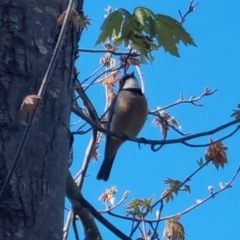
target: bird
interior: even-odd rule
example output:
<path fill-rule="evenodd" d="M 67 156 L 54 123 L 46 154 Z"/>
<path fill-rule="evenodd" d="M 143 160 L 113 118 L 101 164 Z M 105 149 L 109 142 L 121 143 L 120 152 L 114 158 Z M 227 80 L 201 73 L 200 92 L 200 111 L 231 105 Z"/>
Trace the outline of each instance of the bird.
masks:
<path fill-rule="evenodd" d="M 120 134 L 126 135 L 130 137 L 136 137 L 139 133 L 143 127 L 147 117 L 148 113 L 148 107 L 147 100 L 143 93 L 139 84 L 133 72 L 125 75 L 121 78 L 119 85 L 119 89 L 117 94 L 113 100 L 109 108 L 109 113 L 107 125 L 107 130 Z M 97 179 L 107 181 L 109 178 L 110 174 L 113 164 L 115 158 L 118 150 L 125 141 L 126 140 L 107 135 L 106 140 L 104 158 L 99 171 L 97 175 Z"/>

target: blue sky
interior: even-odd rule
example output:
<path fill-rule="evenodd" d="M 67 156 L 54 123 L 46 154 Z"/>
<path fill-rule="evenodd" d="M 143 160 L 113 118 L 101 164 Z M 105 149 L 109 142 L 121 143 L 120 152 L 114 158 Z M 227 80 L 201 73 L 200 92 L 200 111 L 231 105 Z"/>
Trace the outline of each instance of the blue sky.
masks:
<path fill-rule="evenodd" d="M 203 107 L 197 107 L 190 104 L 182 104 L 169 109 L 169 113 L 179 121 L 182 127 L 182 131 L 196 133 L 209 130 L 232 120 L 230 116 L 239 103 L 240 75 L 240 40 L 239 21 L 240 3 L 236 1 L 214 0 L 210 1 L 200 0 L 195 11 L 188 16 L 183 26 L 190 33 L 198 47 L 186 47 L 181 43 L 179 47 L 180 58 L 174 57 L 162 50 L 153 53 L 155 59 L 154 64 L 141 67 L 146 83 L 146 95 L 148 99 L 149 109 L 154 109 L 158 106 L 162 107 L 174 102 L 178 99 L 182 92 L 186 98 L 200 95 L 206 86 L 212 89 L 218 89 L 216 93 L 201 100 Z M 122 194 L 126 189 L 131 192 L 125 203 L 113 211 L 125 215 L 123 206 L 133 198 L 147 198 L 153 195 L 158 199 L 166 187 L 163 182 L 168 177 L 179 180 L 183 180 L 197 168 L 196 160 L 204 156 L 206 148 L 191 148 L 181 145 L 167 145 L 157 152 L 152 152 L 148 146 L 142 146 L 141 150 L 136 143 L 128 142 L 123 145 L 116 157 L 109 181 L 103 182 L 95 179 L 104 154 L 104 140 L 99 150 L 101 155 L 98 162 L 91 162 L 83 189 L 84 196 L 99 210 L 105 207 L 98 199 L 99 195 L 107 189 L 116 184 L 118 189 L 117 200 L 121 199 Z M 185 226 L 186 240 L 240 239 L 239 217 L 240 213 L 239 203 L 240 199 L 240 175 L 234 182 L 233 187 L 221 193 L 211 200 L 181 218 L 181 223 Z M 189 184 L 192 190 L 192 194 L 181 193 L 171 202 L 165 205 L 162 216 L 166 216 L 180 212 L 194 204 L 196 199 L 202 199 L 208 196 L 208 186 L 212 185 L 215 191 L 219 189 L 219 182 L 225 182 L 229 181 L 240 164 L 239 132 L 223 143 L 229 147 L 227 155 L 229 163 L 224 170 L 220 169 L 217 171 L 211 164 L 195 176 Z M 104 18 L 104 8 L 110 5 L 114 8 L 125 8 L 131 12 L 138 6 L 143 6 L 151 9 L 156 13 L 167 14 L 179 20 L 178 9 L 183 13 L 187 10 L 189 1 L 170 0 L 166 1 L 125 1 L 103 1 L 85 1 L 85 14 L 93 19 L 87 31 L 83 33 L 80 44 L 80 48 L 93 48 L 100 31 L 100 26 Z M 82 80 L 93 72 L 99 65 L 100 54 L 80 53 L 80 58 L 77 62 L 77 69 L 81 72 L 80 79 Z M 81 166 L 90 135 L 75 137 L 74 150 L 74 163 L 70 170 L 75 174 Z M 104 88 L 100 85 L 89 90 L 89 95 L 99 114 L 103 113 L 104 101 Z M 139 136 L 151 139 L 162 139 L 159 129 L 153 126 L 150 116 Z M 131 227 L 131 223 L 105 215 L 108 219 L 128 235 Z M 117 239 L 110 232 L 99 224 L 103 239 Z M 215 140 L 234 130 L 234 126 L 224 131 L 211 137 Z M 204 137 L 191 143 L 205 143 L 209 142 L 209 137 Z M 167 138 L 175 138 L 178 136 L 171 130 Z M 160 238 L 165 224 L 161 223 L 159 228 Z M 101 49 L 102 45 L 98 45 L 94 49 Z M 74 115 L 71 122 L 78 120 Z M 70 239 L 74 239 L 74 235 L 70 235 Z M 83 229 L 79 227 L 79 233 Z M 134 240 L 139 236 L 135 235 Z"/>

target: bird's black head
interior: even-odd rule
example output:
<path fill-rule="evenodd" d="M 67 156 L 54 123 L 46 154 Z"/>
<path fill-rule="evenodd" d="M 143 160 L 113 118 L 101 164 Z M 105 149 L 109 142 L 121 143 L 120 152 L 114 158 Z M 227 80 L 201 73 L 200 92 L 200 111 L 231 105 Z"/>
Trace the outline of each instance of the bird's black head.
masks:
<path fill-rule="evenodd" d="M 130 73 L 129 73 L 125 75 L 124 75 L 120 81 L 120 83 L 119 90 L 126 89 L 140 89 L 140 87 L 137 80 L 134 75 L 134 72 Z"/>

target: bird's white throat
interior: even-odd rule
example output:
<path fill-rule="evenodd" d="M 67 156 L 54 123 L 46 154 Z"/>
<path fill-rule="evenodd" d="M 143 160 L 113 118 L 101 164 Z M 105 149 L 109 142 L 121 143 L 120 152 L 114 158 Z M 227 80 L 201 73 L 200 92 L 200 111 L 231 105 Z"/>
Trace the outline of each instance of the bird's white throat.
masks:
<path fill-rule="evenodd" d="M 127 89 L 132 88 L 141 89 L 139 84 L 136 78 L 132 77 L 134 78 L 128 78 L 125 82 L 124 87 L 123 85 L 123 89 Z"/>

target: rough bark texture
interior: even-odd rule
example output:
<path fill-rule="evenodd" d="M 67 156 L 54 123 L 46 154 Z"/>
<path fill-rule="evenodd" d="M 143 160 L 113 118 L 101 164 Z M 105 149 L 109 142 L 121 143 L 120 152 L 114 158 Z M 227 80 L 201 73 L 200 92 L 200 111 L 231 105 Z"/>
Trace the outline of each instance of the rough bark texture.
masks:
<path fill-rule="evenodd" d="M 69 137 L 68 130 L 71 106 L 73 85 L 73 68 L 77 46 L 77 32 L 71 27 L 69 29 L 46 91 L 41 101 L 40 107 L 35 118 L 16 170 L 11 180 L 4 198 L 0 204 L 0 239 L 62 239 L 62 231 L 67 159 L 69 147 Z M 60 30 L 57 24 L 57 17 L 67 8 L 68 0 L 37 1 L 25 0 L 0 0 L 0 7 L 0 138 L 0 188 L 6 176 L 13 163 L 14 158 L 25 127 L 21 122 L 20 106 L 25 96 L 37 93 L 53 52 Z"/>

